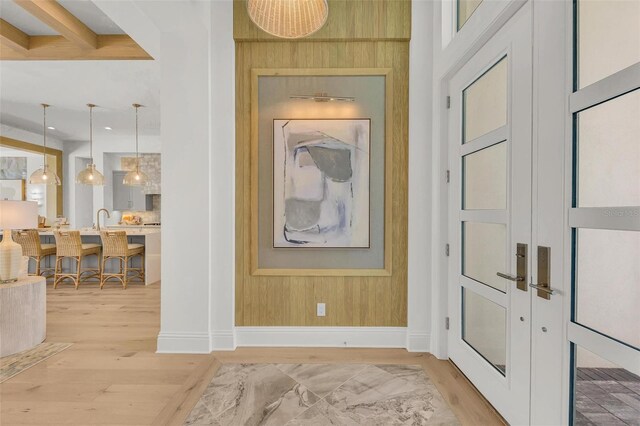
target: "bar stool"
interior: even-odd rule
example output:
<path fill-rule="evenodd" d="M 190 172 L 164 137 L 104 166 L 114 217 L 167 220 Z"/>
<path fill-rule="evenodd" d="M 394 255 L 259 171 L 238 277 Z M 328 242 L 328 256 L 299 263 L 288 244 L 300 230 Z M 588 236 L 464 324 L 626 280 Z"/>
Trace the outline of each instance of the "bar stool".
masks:
<path fill-rule="evenodd" d="M 48 271 L 53 273 L 44 274 L 45 278 L 49 278 L 53 277 L 55 268 L 41 268 L 41 261 L 48 256 L 56 256 L 56 244 L 42 244 L 40 240 L 40 236 L 37 230 L 33 229 L 28 230 L 24 230 L 14 231 L 13 240 L 20 244 L 22 248 L 23 256 L 26 256 L 35 261 L 35 274 L 32 275 L 40 276 L 44 272 Z"/>
<path fill-rule="evenodd" d="M 83 244 L 81 240 L 80 232 L 75 229 L 70 231 L 54 231 L 57 248 L 55 271 L 54 290 L 59 283 L 65 279 L 69 279 L 73 281 L 76 289 L 79 287 L 81 276 L 86 273 L 90 274 L 83 278 L 92 278 L 100 276 L 100 258 L 101 246 L 98 244 Z M 66 258 L 76 259 L 76 269 L 75 273 L 69 272 L 65 274 L 62 270 L 62 261 Z M 81 270 L 82 259 L 92 255 L 96 255 L 98 263 L 98 268 L 88 268 Z"/>
<path fill-rule="evenodd" d="M 110 279 L 118 279 L 122 284 L 125 290 L 129 282 L 129 278 L 137 278 L 144 283 L 145 248 L 143 244 L 128 244 L 127 237 L 125 231 L 103 231 L 100 233 L 103 249 L 103 255 L 101 267 L 100 288 L 102 289 L 105 283 Z M 106 262 L 112 259 L 117 259 L 119 264 L 119 273 L 105 273 Z M 137 256 L 141 256 L 141 267 L 137 268 L 129 267 L 129 260 Z M 132 277 L 128 273 L 133 273 Z"/>

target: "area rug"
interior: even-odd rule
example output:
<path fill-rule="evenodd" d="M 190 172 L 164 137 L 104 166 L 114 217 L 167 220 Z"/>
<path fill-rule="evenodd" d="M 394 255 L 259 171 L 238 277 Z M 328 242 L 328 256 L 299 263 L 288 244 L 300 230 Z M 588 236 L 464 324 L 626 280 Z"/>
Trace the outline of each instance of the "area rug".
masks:
<path fill-rule="evenodd" d="M 12 355 L 6 357 L 0 358 L 0 383 L 1 383 L 37 364 L 56 354 L 62 352 L 73 344 L 67 343 L 51 343 L 45 342 L 31 349 Z"/>
<path fill-rule="evenodd" d="M 458 421 L 438 391 L 420 366 L 408 365 L 321 364 L 223 364 L 187 418 L 185 425 L 285 425 L 289 426 L 300 425 L 459 425 Z"/>

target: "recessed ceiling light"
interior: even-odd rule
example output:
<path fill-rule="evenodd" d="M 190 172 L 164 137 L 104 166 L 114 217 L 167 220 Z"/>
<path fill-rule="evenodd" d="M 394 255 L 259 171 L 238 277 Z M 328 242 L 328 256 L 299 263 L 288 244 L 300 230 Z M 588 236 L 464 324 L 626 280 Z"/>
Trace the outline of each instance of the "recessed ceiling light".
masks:
<path fill-rule="evenodd" d="M 112 128 L 108 126 L 104 127 L 105 130 L 112 130 Z"/>
<path fill-rule="evenodd" d="M 51 126 L 48 126 L 47 129 L 51 130 L 55 130 L 55 127 Z"/>

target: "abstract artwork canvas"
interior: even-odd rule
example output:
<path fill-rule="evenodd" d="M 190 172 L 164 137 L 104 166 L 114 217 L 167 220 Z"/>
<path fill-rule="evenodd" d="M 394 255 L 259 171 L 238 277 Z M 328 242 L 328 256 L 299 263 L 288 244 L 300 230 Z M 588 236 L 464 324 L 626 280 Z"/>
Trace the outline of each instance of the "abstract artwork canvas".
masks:
<path fill-rule="evenodd" d="M 7 179 L 25 179 L 27 176 L 27 157 L 0 157 L 0 179 L 4 180 Z"/>
<path fill-rule="evenodd" d="M 369 248 L 370 197 L 369 190 L 370 162 L 370 119 L 276 119 L 273 123 L 273 179 L 274 247 L 357 248 Z"/>

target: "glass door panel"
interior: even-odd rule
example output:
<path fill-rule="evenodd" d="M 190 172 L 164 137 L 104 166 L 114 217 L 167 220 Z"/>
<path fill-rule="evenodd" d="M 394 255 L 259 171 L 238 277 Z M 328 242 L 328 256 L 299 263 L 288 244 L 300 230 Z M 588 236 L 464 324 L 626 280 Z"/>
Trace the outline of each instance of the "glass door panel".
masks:
<path fill-rule="evenodd" d="M 504 307 L 491 301 L 467 288 L 463 288 L 463 309 L 462 338 L 476 351 L 502 374 L 506 374 L 506 311 Z"/>
<path fill-rule="evenodd" d="M 640 232 L 579 228 L 577 232 L 575 292 L 576 305 L 575 310 L 575 321 L 598 332 L 640 349 L 640 315 L 638 311 L 640 304 L 640 245 Z"/>
<path fill-rule="evenodd" d="M 629 93 L 579 112 L 576 115 L 578 148 L 577 153 L 577 185 L 578 189 L 577 200 L 577 207 L 640 206 L 640 143 L 638 139 L 640 132 L 640 89 Z"/>
<path fill-rule="evenodd" d="M 457 5 L 457 27 L 458 31 L 462 28 L 467 21 L 475 11 L 483 0 L 458 0 Z"/>
<path fill-rule="evenodd" d="M 507 233 L 506 224 L 501 224 L 474 222 L 463 222 L 462 239 L 463 248 L 462 265 L 462 274 L 468 277 L 502 292 L 506 292 L 506 284 L 504 279 L 497 276 L 496 272 L 507 270 L 507 260 L 506 249 Z"/>
<path fill-rule="evenodd" d="M 506 209 L 507 175 L 507 143 L 504 141 L 464 156 L 463 161 L 464 190 L 463 199 L 463 209 L 467 210 L 480 209 Z"/>
<path fill-rule="evenodd" d="M 577 8 L 577 40 L 576 53 L 578 61 L 577 88 L 581 89 L 640 61 L 640 36 L 638 36 L 638 24 L 640 20 L 640 2 L 631 0 L 596 1 L 591 0 L 580 0 L 576 2 Z"/>
<path fill-rule="evenodd" d="M 467 87 L 463 92 L 463 144 L 471 141 L 503 126 L 507 123 L 507 59 L 503 58 Z"/>

